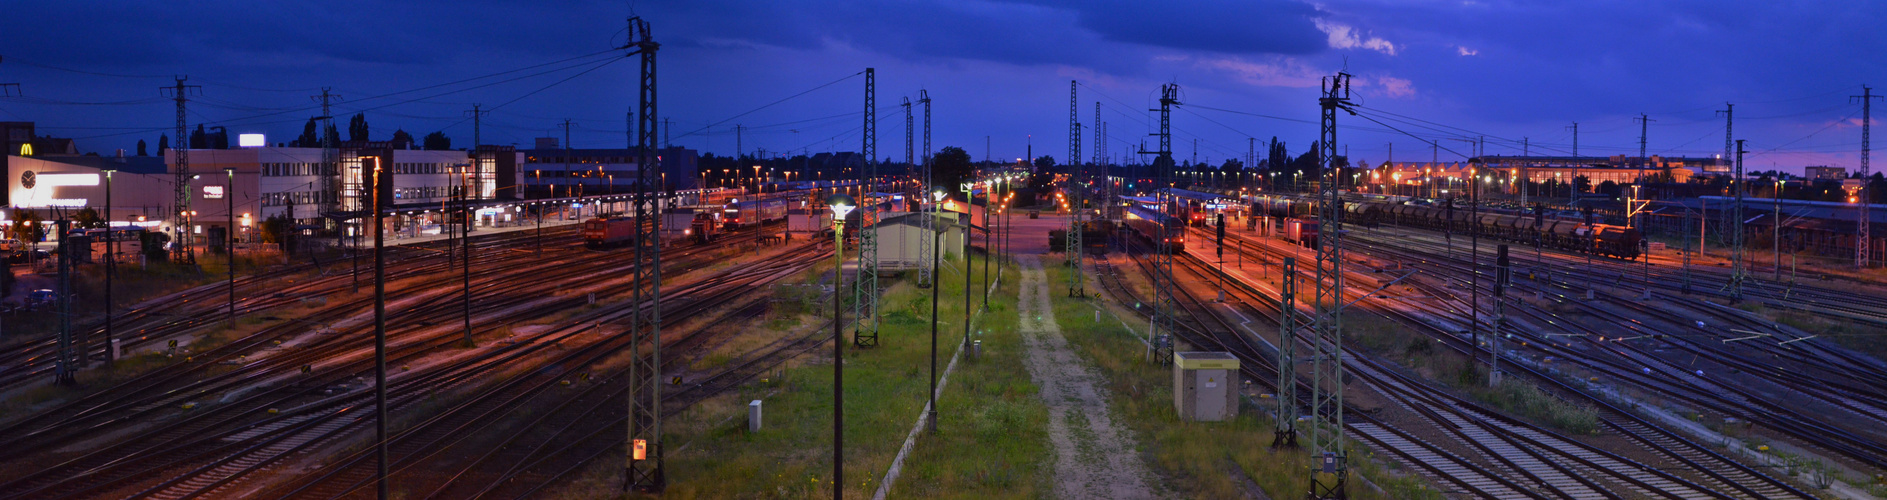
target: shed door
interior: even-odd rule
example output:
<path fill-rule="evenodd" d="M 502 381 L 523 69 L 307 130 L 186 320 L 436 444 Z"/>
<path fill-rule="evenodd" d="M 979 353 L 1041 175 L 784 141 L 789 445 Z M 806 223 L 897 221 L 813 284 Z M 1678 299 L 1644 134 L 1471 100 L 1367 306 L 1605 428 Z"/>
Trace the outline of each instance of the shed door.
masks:
<path fill-rule="evenodd" d="M 1202 420 L 1220 420 L 1224 414 L 1226 398 L 1224 391 L 1229 390 L 1226 386 L 1226 370 L 1218 369 L 1195 370 L 1196 403 L 1196 417 Z"/>

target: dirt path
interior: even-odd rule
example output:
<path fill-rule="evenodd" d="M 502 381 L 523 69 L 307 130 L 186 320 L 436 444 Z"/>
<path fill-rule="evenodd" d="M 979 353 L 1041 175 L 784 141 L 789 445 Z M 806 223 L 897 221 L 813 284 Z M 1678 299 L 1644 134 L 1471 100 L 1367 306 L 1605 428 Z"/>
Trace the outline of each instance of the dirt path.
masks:
<path fill-rule="evenodd" d="M 1116 426 L 1109 414 L 1108 398 L 1102 379 L 1070 347 L 1058 328 L 1047 293 L 1050 287 L 1038 256 L 1024 254 L 1017 257 L 1022 269 L 1019 306 L 1021 331 L 1026 348 L 1025 363 L 1050 412 L 1050 438 L 1056 450 L 1054 469 L 1057 496 L 1070 499 L 1104 498 L 1119 499 L 1156 497 L 1146 482 L 1152 477 L 1138 455 L 1133 437 L 1127 428 Z"/>

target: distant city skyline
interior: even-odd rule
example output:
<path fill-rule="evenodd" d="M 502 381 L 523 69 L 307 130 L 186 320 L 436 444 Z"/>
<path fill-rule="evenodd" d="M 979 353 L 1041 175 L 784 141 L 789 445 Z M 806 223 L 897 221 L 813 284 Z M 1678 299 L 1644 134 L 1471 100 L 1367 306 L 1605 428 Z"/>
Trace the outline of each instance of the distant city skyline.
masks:
<path fill-rule="evenodd" d="M 378 140 L 401 128 L 417 138 L 441 129 L 460 148 L 473 141 L 468 112 L 475 102 L 494 112 L 484 118 L 484 143 L 532 145 L 534 137 L 564 137 L 559 124 L 568 117 L 575 148 L 622 147 L 636 66 L 622 58 L 623 19 L 636 14 L 650 21 L 660 50 L 660 109 L 674 144 L 718 155 L 734 154 L 737 124 L 745 151 L 857 151 L 863 80 L 846 76 L 876 67 L 879 156 L 903 160 L 901 99 L 926 88 L 933 99 L 933 149 L 956 145 L 983 159 L 1011 159 L 1024 155 L 1031 134 L 1035 153 L 1065 160 L 1070 80 L 1079 80 L 1079 121 L 1091 127 L 1096 100 L 1109 127 L 1108 154 L 1118 158 L 1147 139 L 1160 83 L 1177 82 L 1183 104 L 1173 115 L 1175 157 L 1215 163 L 1246 156 L 1248 138 L 1284 140 L 1293 156 L 1308 150 L 1315 137 L 1317 79 L 1347 68 L 1368 118 L 1341 116 L 1340 144 L 1359 162 L 1404 161 L 1432 159 L 1426 139 L 1488 135 L 1487 154 L 1547 154 L 1570 155 L 1576 121 L 1580 155 L 1638 155 L 1639 112 L 1650 116 L 1646 154 L 1701 157 L 1723 152 L 1725 102 L 1736 104 L 1735 138 L 1748 140 L 1747 169 L 1800 172 L 1809 164 L 1859 168 L 1861 85 L 1883 84 L 1882 34 L 1870 28 L 1887 17 L 1887 4 L 1840 1 L 1814 9 L 1766 2 L 1621 2 L 1611 3 L 1218 1 L 1173 3 L 1017 1 L 784 4 L 743 0 L 680 2 L 577 2 L 552 8 L 525 2 L 403 2 L 395 5 L 343 0 L 317 7 L 216 1 L 187 9 L 141 2 L 15 5 L 0 35 L 0 83 L 21 83 L 19 93 L 0 99 L 0 120 L 34 121 L 41 135 L 76 138 L 81 150 L 104 153 L 145 140 L 151 149 L 174 126 L 174 107 L 158 91 L 179 74 L 204 87 L 189 109 L 189 125 L 226 126 L 230 133 L 266 133 L 271 143 L 288 143 L 319 108 L 309 97 L 330 86 L 340 95 L 335 115 L 365 114 Z M 1460 159 L 1468 142 L 1440 139 L 1440 160 Z M 1082 157 L 1093 155 L 1093 130 L 1084 131 Z"/>

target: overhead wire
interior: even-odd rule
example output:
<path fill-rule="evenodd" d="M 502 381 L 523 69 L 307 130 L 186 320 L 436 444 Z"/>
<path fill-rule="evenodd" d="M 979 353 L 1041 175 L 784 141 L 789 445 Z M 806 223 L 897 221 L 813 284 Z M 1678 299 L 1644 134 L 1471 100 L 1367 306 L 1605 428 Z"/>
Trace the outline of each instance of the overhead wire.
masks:
<path fill-rule="evenodd" d="M 772 102 L 763 105 L 710 124 L 699 129 L 678 135 L 676 138 L 684 138 L 710 129 L 715 126 L 720 125 L 747 115 L 810 93 L 845 81 L 863 74 L 864 70 L 855 73 Z"/>

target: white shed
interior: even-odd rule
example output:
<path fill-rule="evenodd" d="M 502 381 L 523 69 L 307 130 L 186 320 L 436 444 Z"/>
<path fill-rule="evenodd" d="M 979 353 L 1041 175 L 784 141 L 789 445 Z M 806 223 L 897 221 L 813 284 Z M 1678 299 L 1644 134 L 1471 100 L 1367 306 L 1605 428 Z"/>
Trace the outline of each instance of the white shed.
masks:
<path fill-rule="evenodd" d="M 938 224 L 947 228 L 941 237 L 941 251 L 943 255 L 953 255 L 960 259 L 963 252 L 965 228 L 981 232 L 983 228 L 967 225 L 968 218 L 964 213 L 946 212 L 942 215 L 919 212 L 886 212 L 881 214 L 877 224 L 872 228 L 876 232 L 880 269 L 889 271 L 918 269 L 931 263 L 932 255 L 922 252 L 922 240 L 934 237 L 920 225 L 924 216 L 937 217 Z"/>

